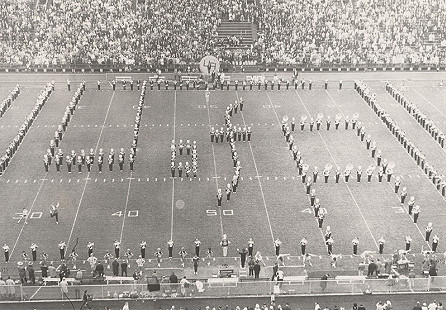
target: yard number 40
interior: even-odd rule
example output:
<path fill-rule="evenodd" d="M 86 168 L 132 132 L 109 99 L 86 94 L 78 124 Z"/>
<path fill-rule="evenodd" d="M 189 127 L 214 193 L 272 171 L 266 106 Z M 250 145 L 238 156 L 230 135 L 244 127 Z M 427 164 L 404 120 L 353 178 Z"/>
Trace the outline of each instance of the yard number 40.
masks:
<path fill-rule="evenodd" d="M 127 217 L 138 217 L 139 215 L 139 211 L 137 210 L 132 210 L 127 212 Z M 116 216 L 120 217 L 124 215 L 124 212 L 123 211 L 120 211 L 113 213 L 112 216 Z"/>

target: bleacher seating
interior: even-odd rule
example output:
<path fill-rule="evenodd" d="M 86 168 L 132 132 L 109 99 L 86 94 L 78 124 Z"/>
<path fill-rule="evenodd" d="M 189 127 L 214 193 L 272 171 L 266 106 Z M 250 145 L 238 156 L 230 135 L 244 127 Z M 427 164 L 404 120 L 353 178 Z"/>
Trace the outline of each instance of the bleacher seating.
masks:
<path fill-rule="evenodd" d="M 195 64 L 205 55 L 215 55 L 224 62 L 236 64 L 258 62 L 268 64 L 280 62 L 285 63 L 311 64 L 318 66 L 338 64 L 362 65 L 369 64 L 422 64 L 438 65 L 446 60 L 446 35 L 441 23 L 446 17 L 446 6 L 444 1 L 393 1 L 379 0 L 373 1 L 305 0 L 290 4 L 280 1 L 257 1 L 249 4 L 243 1 L 229 0 L 223 3 L 212 1 L 195 2 L 188 0 L 172 6 L 168 0 L 156 0 L 134 7 L 131 1 L 111 0 L 104 4 L 99 0 L 85 1 L 75 0 L 70 1 L 48 1 L 46 6 L 33 6 L 33 1 L 1 1 L 0 6 L 1 24 L 0 63 L 10 66 L 24 66 L 41 67 L 75 65 L 106 65 L 127 68 L 134 66 L 165 66 L 182 63 Z M 94 22 L 93 16 L 107 16 L 100 25 Z M 94 43 L 83 45 L 85 37 L 98 38 Z M 162 17 L 152 18 L 160 14 L 159 7 L 166 9 Z M 171 20 L 173 15 L 181 26 Z M 124 32 L 120 25 L 129 26 Z"/>

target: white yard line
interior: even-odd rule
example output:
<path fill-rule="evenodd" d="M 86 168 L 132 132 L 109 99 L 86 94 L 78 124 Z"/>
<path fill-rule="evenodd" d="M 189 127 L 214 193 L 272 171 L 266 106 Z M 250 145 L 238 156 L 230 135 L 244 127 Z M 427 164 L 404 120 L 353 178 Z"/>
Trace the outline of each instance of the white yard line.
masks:
<path fill-rule="evenodd" d="M 281 122 L 276 110 L 275 109 L 274 105 L 270 97 L 266 91 L 267 96 L 274 113 L 278 123 L 279 128 L 282 130 L 281 126 Z M 322 237 L 323 241 L 324 245 L 325 243 L 325 238 L 324 234 L 321 229 L 320 232 L 320 233 Z M 318 219 L 316 217 L 315 219 L 316 223 L 318 223 Z M 305 185 L 302 186 L 305 188 Z M 303 83 L 299 84 L 300 85 Z M 307 198 L 309 199 L 308 196 Z"/>
<path fill-rule="evenodd" d="M 216 184 L 216 192 L 217 192 L 219 188 L 218 181 L 218 177 L 216 161 L 214 146 L 213 142 L 211 142 L 212 153 L 213 155 L 214 172 L 215 176 L 214 177 Z M 220 222 L 221 234 L 222 236 L 224 233 L 222 216 L 222 211 L 220 206 L 219 208 L 219 218 Z M 211 122 L 210 113 L 210 102 L 208 103 L 206 103 L 208 118 L 208 128 L 210 129 L 211 125 L 212 126 Z"/>
<path fill-rule="evenodd" d="M 373 235 L 373 234 L 369 225 L 365 218 L 365 217 L 352 193 L 348 184 L 347 182 L 346 184 L 345 184 L 349 192 L 349 193 L 355 204 L 357 209 L 361 216 L 364 222 L 366 227 L 370 234 L 375 244 L 377 249 L 379 249 L 378 243 Z M 325 141 L 319 131 L 318 132 L 318 133 L 325 147 L 333 161 L 333 163 L 337 166 L 339 166 L 336 162 L 333 155 L 327 145 Z M 301 97 L 297 91 L 295 91 L 300 101 L 310 117 L 311 117 L 311 115 Z"/>
<path fill-rule="evenodd" d="M 20 238 L 23 231 L 25 227 L 25 225 L 29 225 L 27 224 L 25 224 L 28 219 L 29 221 L 29 217 L 31 214 L 31 212 L 36 202 L 40 192 L 46 179 L 48 172 L 47 173 L 46 171 L 45 176 L 42 180 L 42 182 L 39 187 L 38 191 L 35 196 L 31 206 L 28 211 L 28 218 L 24 220 L 18 236 L 17 237 L 13 247 L 11 251 L 10 252 L 10 258 L 11 258 L 14 251 Z"/>
<path fill-rule="evenodd" d="M 344 113 L 343 113 L 336 102 L 329 93 L 327 90 L 327 93 L 330 99 L 339 112 L 345 117 Z M 400 202 L 400 197 L 394 191 L 390 183 L 387 183 L 391 190 L 395 195 L 397 200 Z M 416 223 L 416 227 L 423 239 L 423 242 L 425 237 L 417 224 Z M 411 221 L 412 221 L 412 217 L 407 213 L 409 212 L 404 212 L 407 214 Z M 428 247 L 431 249 L 430 245 L 428 243 Z M 406 211 L 405 207 L 404 210 Z"/>
<path fill-rule="evenodd" d="M 262 198 L 264 207 L 266 214 L 273 245 L 275 242 L 275 240 L 272 227 L 268 210 L 263 190 L 262 181 L 261 183 L 260 177 L 257 177 Z M 256 173 L 256 177 L 260 175 L 257 167 L 256 162 L 251 143 L 249 140 L 248 143 L 251 153 Z M 240 111 L 241 117 L 242 115 L 243 125 L 246 126 L 246 124 L 244 116 L 242 111 Z M 239 100 L 238 92 L 236 91 L 237 100 Z"/>
<path fill-rule="evenodd" d="M 41 178 L 42 182 L 35 196 L 31 206 L 29 210 L 28 211 L 28 219 L 29 217 L 41 190 L 48 174 L 48 172 L 46 172 L 43 179 L 42 180 Z M 25 224 L 27 219 L 26 218 L 22 226 L 12 249 L 10 252 L 10 257 L 12 256 L 13 252 L 16 247 L 19 240 L 26 224 Z M 12 156 L 10 160 L 11 161 L 16 153 L 17 153 L 24 141 L 28 135 L 27 133 L 23 138 L 22 142 L 18 147 L 16 152 Z M 41 111 L 40 110 L 33 123 L 34 124 Z M 28 133 L 33 128 L 32 125 L 31 125 L 28 131 Z M 52 92 L 48 98 L 48 102 L 50 98 L 52 94 Z"/>
<path fill-rule="evenodd" d="M 172 178 L 172 190 L 171 209 L 171 226 L 170 233 L 171 231 L 170 240 L 173 240 L 174 219 L 174 215 L 175 195 L 175 178 Z M 174 106 L 173 125 L 173 140 L 177 139 L 176 138 L 176 109 L 177 97 L 177 93 L 175 90 L 174 95 Z"/>
<path fill-rule="evenodd" d="M 124 233 L 125 220 L 127 215 L 127 211 L 129 198 L 131 185 L 133 172 L 131 170 L 130 175 L 128 187 L 126 198 L 125 206 L 124 211 L 122 224 L 120 236 L 119 242 L 122 243 L 123 231 Z"/>
<path fill-rule="evenodd" d="M 70 232 L 69 237 L 66 243 L 67 244 L 66 251 L 69 249 L 69 244 L 71 240 L 74 229 L 77 219 L 79 212 L 83 199 L 88 183 L 90 172 L 88 172 L 79 202 L 77 208 L 75 216 Z M 96 154 L 103 133 L 108 116 L 111 106 L 115 93 L 116 92 L 113 92 L 108 107 L 104 120 L 103 124 L 102 124 L 100 132 L 97 143 L 95 147 L 95 152 Z"/>
<path fill-rule="evenodd" d="M 436 106 L 431 103 L 428 99 L 415 89 L 413 89 L 414 91 L 428 103 L 439 113 L 446 119 L 446 115 L 441 112 Z"/>

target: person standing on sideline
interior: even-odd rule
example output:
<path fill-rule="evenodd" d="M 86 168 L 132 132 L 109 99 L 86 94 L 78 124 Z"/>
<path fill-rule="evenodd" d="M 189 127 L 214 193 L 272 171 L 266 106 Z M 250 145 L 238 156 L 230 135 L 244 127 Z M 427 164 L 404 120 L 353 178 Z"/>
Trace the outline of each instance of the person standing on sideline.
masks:
<path fill-rule="evenodd" d="M 430 221 L 425 229 L 425 242 L 429 243 L 430 237 L 433 229 L 433 225 Z"/>
<path fill-rule="evenodd" d="M 32 252 L 32 260 L 35 262 L 37 259 L 37 250 L 38 246 L 34 243 L 33 242 L 30 246 L 30 248 Z"/>
<path fill-rule="evenodd" d="M 104 255 L 104 261 L 107 266 L 107 269 L 110 269 L 110 263 L 113 258 L 113 257 L 108 250 L 107 250 L 105 254 Z"/>
<path fill-rule="evenodd" d="M 63 276 L 62 281 L 60 281 L 59 286 L 61 287 L 61 291 L 63 295 L 67 296 L 68 292 L 68 283 L 65 277 L 64 278 Z"/>
<path fill-rule="evenodd" d="M 378 240 L 379 246 L 379 254 L 383 254 L 384 249 L 385 241 L 384 237 L 382 237 Z"/>
<path fill-rule="evenodd" d="M 87 306 L 89 310 L 90 308 L 91 310 L 91 307 L 88 302 L 91 301 L 91 297 L 87 294 L 87 290 L 84 290 L 83 296 L 82 299 L 82 304 L 80 308 L 80 310 L 82 310 L 84 306 Z"/>
<path fill-rule="evenodd" d="M 223 234 L 222 239 L 220 243 L 220 244 L 222 248 L 223 257 L 227 257 L 228 251 L 228 247 L 230 243 L 231 242 L 227 239 L 227 235 L 225 234 Z"/>
<path fill-rule="evenodd" d="M 118 260 L 120 257 L 120 251 L 121 243 L 117 240 L 115 240 L 114 245 L 115 256 Z"/>
<path fill-rule="evenodd" d="M 436 235 L 434 235 L 432 241 L 432 251 L 435 252 L 436 252 L 438 245 L 439 241 L 439 237 Z"/>
<path fill-rule="evenodd" d="M 249 257 L 253 256 L 253 250 L 254 242 L 252 238 L 250 238 L 248 242 L 248 256 L 251 256 Z"/>
<path fill-rule="evenodd" d="M 76 262 L 78 255 L 73 248 L 71 252 L 69 255 L 69 257 L 72 263 L 73 267 L 73 269 L 77 269 Z"/>
<path fill-rule="evenodd" d="M 154 254 L 154 256 L 157 260 L 157 265 L 159 268 L 162 260 L 162 257 L 163 253 L 161 252 L 161 248 L 157 248 L 157 250 Z M 171 258 L 170 256 L 169 258 Z"/>
<path fill-rule="evenodd" d="M 282 243 L 278 238 L 274 241 L 275 249 L 275 255 L 278 256 L 280 255 L 280 247 Z"/>
<path fill-rule="evenodd" d="M 408 234 L 405 238 L 405 249 L 406 251 L 410 251 L 411 241 L 412 243 L 412 239 Z"/>
<path fill-rule="evenodd" d="M 199 257 L 201 256 L 199 254 L 200 250 L 201 241 L 196 238 L 194 241 L 195 249 L 195 255 Z"/>
<path fill-rule="evenodd" d="M 87 242 L 88 256 L 89 258 L 93 252 L 94 243 L 92 242 Z"/>
<path fill-rule="evenodd" d="M 58 215 L 58 210 L 60 205 L 59 203 L 55 204 L 57 205 L 51 204 L 50 209 L 50 215 L 51 217 L 55 217 L 56 221 L 56 224 L 59 224 Z"/>
<path fill-rule="evenodd" d="M 192 259 L 193 263 L 194 272 L 195 276 L 198 272 L 198 266 L 199 260 L 199 256 L 195 255 Z"/>
<path fill-rule="evenodd" d="M 173 249 L 174 243 L 171 238 L 167 243 L 168 247 L 168 255 L 169 259 L 172 259 L 173 255 Z"/>
<path fill-rule="evenodd" d="M 113 275 L 115 276 L 119 276 L 119 267 L 120 265 L 118 259 L 115 258 L 112 263 L 112 267 Z"/>
<path fill-rule="evenodd" d="M 303 238 L 302 238 L 300 242 L 301 248 L 301 255 L 304 256 L 305 256 L 306 252 L 307 239 L 305 237 Z"/>
<path fill-rule="evenodd" d="M 357 255 L 358 246 L 359 242 L 359 238 L 355 237 L 352 241 L 353 249 L 353 255 Z"/>
<path fill-rule="evenodd" d="M 67 246 L 65 242 L 64 241 L 60 241 L 58 245 L 60 253 L 60 258 L 61 260 L 65 260 L 65 251 Z"/>
<path fill-rule="evenodd" d="M 130 304 L 126 301 L 122 309 L 123 310 L 130 310 L 129 305 Z"/>
<path fill-rule="evenodd" d="M 187 255 L 187 253 L 184 248 L 185 247 L 181 247 L 180 252 L 178 253 L 181 259 L 182 265 L 184 268 L 184 261 Z"/>
<path fill-rule="evenodd" d="M 254 275 L 255 279 L 259 279 L 259 277 L 261 269 L 260 263 L 259 261 L 255 261 L 254 268 Z"/>
<path fill-rule="evenodd" d="M 145 258 L 145 254 L 147 243 L 145 241 L 141 241 L 140 244 L 140 248 L 141 256 L 144 260 Z"/>
<path fill-rule="evenodd" d="M 241 250 L 239 249 L 237 249 L 237 251 L 240 255 L 241 263 L 241 268 L 243 268 L 244 270 L 246 261 L 246 257 L 248 253 L 248 252 L 246 248 L 242 248 Z"/>
<path fill-rule="evenodd" d="M 9 258 L 10 252 L 9 254 L 10 249 L 8 245 L 6 244 L 4 244 L 3 248 L 4 252 L 5 262 L 7 263 L 9 262 Z"/>

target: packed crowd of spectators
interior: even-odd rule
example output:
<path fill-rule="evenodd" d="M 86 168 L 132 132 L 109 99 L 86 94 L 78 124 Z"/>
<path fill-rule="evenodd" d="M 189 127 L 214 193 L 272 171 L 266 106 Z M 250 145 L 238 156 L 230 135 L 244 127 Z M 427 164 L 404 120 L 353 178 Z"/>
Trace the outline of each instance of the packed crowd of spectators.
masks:
<path fill-rule="evenodd" d="M 264 61 L 269 61 L 285 59 L 291 62 L 310 63 L 320 65 L 338 63 L 358 64 L 377 63 L 385 64 L 418 63 L 438 64 L 440 60 L 444 61 L 445 53 L 439 45 L 446 46 L 445 35 L 442 25 L 446 18 L 446 9 L 445 2 L 434 0 L 398 0 L 394 1 L 376 0 L 358 0 L 346 5 L 336 0 L 303 0 L 290 5 L 286 2 L 280 5 L 273 1 L 264 1 L 259 25 Z M 425 44 L 430 40 L 440 44 Z"/>
<path fill-rule="evenodd" d="M 208 54 L 217 55 L 222 59 L 230 62 L 255 59 L 263 63 L 282 62 L 319 65 L 332 64 L 426 64 L 437 65 L 446 59 L 446 37 L 443 26 L 446 20 L 446 2 L 437 0 L 353 0 L 349 1 L 329 0 L 286 0 L 282 1 L 264 0 L 246 1 L 224 0 L 194 1 L 154 0 L 135 6 L 133 0 L 54 0 L 42 6 L 31 0 L 7 0 L 0 3 L 0 63 L 27 66 L 63 65 L 68 63 L 101 64 L 126 66 L 141 65 L 161 66 L 166 64 L 195 63 Z M 228 49 L 226 45 L 219 44 L 218 27 L 223 20 L 254 22 L 258 27 L 258 40 L 251 46 Z"/>

